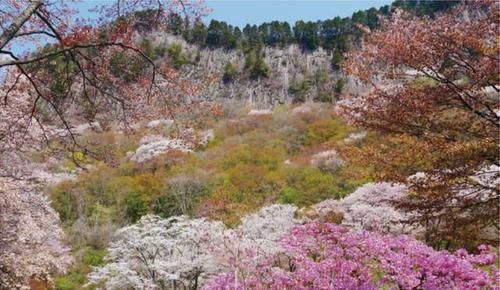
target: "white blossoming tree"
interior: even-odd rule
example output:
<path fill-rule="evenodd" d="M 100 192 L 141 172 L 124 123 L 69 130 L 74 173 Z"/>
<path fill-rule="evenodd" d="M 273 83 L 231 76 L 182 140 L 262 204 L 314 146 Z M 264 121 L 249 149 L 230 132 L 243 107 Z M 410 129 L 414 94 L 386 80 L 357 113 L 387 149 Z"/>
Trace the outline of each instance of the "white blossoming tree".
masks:
<path fill-rule="evenodd" d="M 321 217 L 323 217 L 335 212 L 342 215 L 342 224 L 358 230 L 373 230 L 394 233 L 416 233 L 416 229 L 405 223 L 409 220 L 411 213 L 397 209 L 394 202 L 406 198 L 407 192 L 407 187 L 401 184 L 381 183 L 369 183 L 360 187 L 355 191 L 346 197 L 340 200 L 330 199 L 314 205 L 309 213 Z"/>
<path fill-rule="evenodd" d="M 279 239 L 288 232 L 291 227 L 299 222 L 295 217 L 297 207 L 286 205 L 274 205 L 264 208 L 256 214 L 243 217 L 241 225 L 234 229 L 227 229 L 221 222 L 210 221 L 203 218 L 191 219 L 186 216 L 178 216 L 164 219 L 154 216 L 145 216 L 135 225 L 126 227 L 118 231 L 115 240 L 108 249 L 107 263 L 90 274 L 89 279 L 90 284 L 102 285 L 105 289 L 122 289 L 126 288 L 143 289 L 196 289 L 217 273 L 230 270 L 238 272 L 237 265 L 255 263 L 261 259 L 280 250 L 278 243 Z"/>
<path fill-rule="evenodd" d="M 45 196 L 38 194 L 26 183 L 10 178 L 0 178 L 0 289 L 17 289 L 26 287 L 31 283 L 38 283 L 47 284 L 50 280 L 50 274 L 57 272 L 63 272 L 71 264 L 72 260 L 69 250 L 62 242 L 63 232 L 59 224 L 58 214 L 51 208 L 48 200 Z"/>

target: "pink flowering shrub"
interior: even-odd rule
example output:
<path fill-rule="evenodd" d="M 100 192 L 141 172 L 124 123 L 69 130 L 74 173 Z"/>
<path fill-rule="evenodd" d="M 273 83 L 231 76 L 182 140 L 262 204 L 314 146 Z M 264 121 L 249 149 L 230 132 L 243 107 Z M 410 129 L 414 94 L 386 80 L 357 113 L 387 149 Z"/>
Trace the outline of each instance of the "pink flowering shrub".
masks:
<path fill-rule="evenodd" d="M 294 227 L 282 241 L 284 253 L 270 257 L 262 263 L 243 272 L 249 274 L 243 276 L 241 271 L 220 274 L 213 278 L 205 285 L 204 289 L 409 289 L 495 289 L 499 288 L 498 271 L 494 264 L 497 258 L 486 245 L 479 248 L 480 254 L 473 255 L 464 250 L 459 250 L 453 254 L 446 251 L 437 251 L 419 241 L 404 235 L 397 236 L 363 231 L 355 232 L 334 224 L 312 222 Z"/>

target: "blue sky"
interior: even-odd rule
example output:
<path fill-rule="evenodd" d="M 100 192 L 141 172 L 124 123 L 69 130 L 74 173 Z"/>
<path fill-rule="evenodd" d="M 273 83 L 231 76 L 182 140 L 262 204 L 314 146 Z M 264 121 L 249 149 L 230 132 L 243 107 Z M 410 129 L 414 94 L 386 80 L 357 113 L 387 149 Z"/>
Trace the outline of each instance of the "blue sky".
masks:
<path fill-rule="evenodd" d="M 212 9 L 212 13 L 204 19 L 207 23 L 212 19 L 222 20 L 232 25 L 242 27 L 248 23 L 253 24 L 259 24 L 263 22 L 275 20 L 286 21 L 293 25 L 298 20 L 313 21 L 332 18 L 336 16 L 344 17 L 352 15 L 355 11 L 368 9 L 372 7 L 378 8 L 393 2 L 392 0 L 207 0 L 205 4 Z M 87 0 L 83 0 L 83 2 L 72 3 L 72 7 L 76 8 L 80 11 L 80 15 L 86 18 L 95 16 L 95 14 L 89 13 L 88 9 L 93 7 L 97 4 L 105 3 L 107 1 Z"/>
<path fill-rule="evenodd" d="M 207 4 L 213 11 L 206 19 L 207 22 L 211 18 L 225 21 L 232 25 L 243 27 L 246 23 L 255 24 L 259 24 L 263 22 L 275 20 L 286 21 L 293 24 L 298 20 L 313 21 L 332 18 L 336 16 L 344 17 L 352 15 L 355 11 L 368 9 L 372 7 L 378 8 L 394 2 L 385 0 L 334 0 L 208 0 Z"/>
<path fill-rule="evenodd" d="M 368 9 L 372 7 L 378 8 L 393 2 L 392 0 L 288 0 L 206 0 L 206 5 L 212 9 L 212 13 L 203 20 L 208 23 L 212 19 L 224 21 L 234 26 L 244 27 L 247 23 L 252 24 L 259 24 L 273 20 L 286 21 L 293 25 L 298 20 L 313 21 L 332 18 L 337 16 L 344 17 L 351 16 L 355 11 Z M 106 0 L 82 0 L 82 1 L 70 3 L 70 6 L 77 9 L 80 17 L 85 18 L 95 19 L 97 14 L 88 11 L 98 5 L 105 3 L 112 3 L 112 1 Z M 13 44 L 13 51 L 18 52 L 29 51 L 33 49 L 33 45 L 23 45 Z"/>

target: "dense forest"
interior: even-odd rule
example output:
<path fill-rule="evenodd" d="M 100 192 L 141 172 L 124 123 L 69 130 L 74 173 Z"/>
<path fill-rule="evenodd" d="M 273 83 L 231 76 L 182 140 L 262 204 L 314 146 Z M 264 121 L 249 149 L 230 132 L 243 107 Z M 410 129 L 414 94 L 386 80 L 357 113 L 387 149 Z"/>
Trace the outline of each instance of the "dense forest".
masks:
<path fill-rule="evenodd" d="M 89 21 L 78 17 L 80 8 L 61 1 L 37 0 L 23 2 L 8 0 L 0 4 L 0 290 L 21 289 L 221 289 L 499 289 L 500 200 L 500 92 L 499 5 L 490 1 L 395 1 L 390 5 L 357 11 L 350 17 L 291 23 L 277 21 L 239 27 L 218 20 L 202 21 L 209 11 L 203 1 L 115 1 L 93 8 L 98 17 Z"/>

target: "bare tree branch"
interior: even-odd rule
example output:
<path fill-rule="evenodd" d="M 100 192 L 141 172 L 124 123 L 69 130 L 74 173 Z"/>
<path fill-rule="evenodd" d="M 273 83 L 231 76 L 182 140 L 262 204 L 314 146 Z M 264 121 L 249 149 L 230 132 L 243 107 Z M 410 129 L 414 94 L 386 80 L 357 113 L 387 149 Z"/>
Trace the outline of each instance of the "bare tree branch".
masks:
<path fill-rule="evenodd" d="M 32 1 L 30 5 L 12 22 L 8 29 L 4 31 L 0 37 L 0 49 L 3 49 L 22 27 L 26 21 L 28 21 L 32 14 L 38 9 L 42 6 L 43 2 L 41 1 Z"/>

